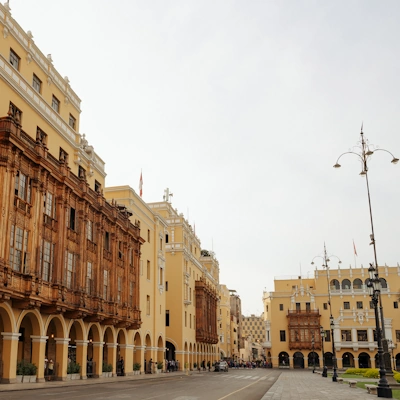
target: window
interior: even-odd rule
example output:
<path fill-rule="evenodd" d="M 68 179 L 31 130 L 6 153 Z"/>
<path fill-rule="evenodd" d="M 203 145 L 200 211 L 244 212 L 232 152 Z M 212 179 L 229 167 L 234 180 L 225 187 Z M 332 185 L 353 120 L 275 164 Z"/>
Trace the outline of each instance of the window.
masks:
<path fill-rule="evenodd" d="M 86 171 L 83 167 L 79 165 L 78 170 L 78 177 L 81 179 L 86 179 Z"/>
<path fill-rule="evenodd" d="M 52 105 L 51 105 L 54 111 L 55 110 L 58 114 L 60 110 L 60 102 L 53 94 L 52 99 Z"/>
<path fill-rule="evenodd" d="M 89 220 L 87 222 L 87 226 L 86 235 L 87 239 L 91 241 L 92 242 L 94 241 L 93 226 L 93 221 Z"/>
<path fill-rule="evenodd" d="M 356 305 L 357 309 L 363 309 L 363 302 L 361 301 L 357 301 Z"/>
<path fill-rule="evenodd" d="M 300 311 L 301 310 L 300 303 L 296 303 L 296 311 Z"/>
<path fill-rule="evenodd" d="M 103 299 L 106 300 L 108 299 L 108 283 L 109 285 L 108 278 L 108 270 L 104 270 L 103 277 Z"/>
<path fill-rule="evenodd" d="M 395 309 L 398 309 L 398 302 L 396 301 L 394 301 L 393 305 Z"/>
<path fill-rule="evenodd" d="M 187 326 L 187 313 L 185 310 L 184 317 L 184 322 L 186 328 Z"/>
<path fill-rule="evenodd" d="M 331 340 L 331 331 L 327 330 L 325 332 L 325 342 L 330 342 Z"/>
<path fill-rule="evenodd" d="M 29 203 L 31 202 L 31 183 L 30 179 L 19 171 L 18 170 L 15 179 L 15 188 L 14 192 L 15 196 Z"/>
<path fill-rule="evenodd" d="M 328 309 L 328 304 L 327 303 L 323 303 L 323 309 L 326 310 Z"/>
<path fill-rule="evenodd" d="M 66 287 L 69 289 L 73 289 L 75 285 L 75 280 L 76 260 L 76 256 L 73 252 L 66 251 L 65 268 L 65 274 Z"/>
<path fill-rule="evenodd" d="M 395 333 L 396 338 L 396 342 L 400 342 L 400 330 L 396 330 Z"/>
<path fill-rule="evenodd" d="M 108 231 L 105 231 L 104 238 L 104 246 L 105 250 L 110 251 L 110 235 Z"/>
<path fill-rule="evenodd" d="M 308 313 L 311 309 L 310 304 L 308 301 L 306 304 L 306 311 L 308 311 Z"/>
<path fill-rule="evenodd" d="M 147 230 L 147 240 L 149 244 L 150 242 L 150 230 Z"/>
<path fill-rule="evenodd" d="M 168 281 L 166 281 L 165 284 L 165 291 L 168 291 Z"/>
<path fill-rule="evenodd" d="M 92 262 L 89 262 L 88 260 L 87 264 L 86 283 L 86 291 L 89 295 L 94 293 L 94 287 Z"/>
<path fill-rule="evenodd" d="M 75 230 L 76 225 L 75 222 L 75 214 L 76 216 L 75 209 L 72 207 L 70 207 L 69 210 L 67 208 L 67 227 L 72 230 Z"/>
<path fill-rule="evenodd" d="M 96 179 L 95 182 L 94 188 L 96 193 L 101 193 L 101 185 Z"/>
<path fill-rule="evenodd" d="M 357 340 L 360 341 L 366 341 L 364 342 L 368 341 L 367 336 L 367 330 L 357 330 Z"/>
<path fill-rule="evenodd" d="M 13 118 L 21 122 L 22 118 L 22 111 L 12 103 L 10 101 L 9 108 Z"/>
<path fill-rule="evenodd" d="M 76 128 L 76 118 L 70 114 L 69 115 L 69 126 L 73 129 L 75 130 Z"/>
<path fill-rule="evenodd" d="M 282 311 L 283 311 L 283 304 L 279 304 L 279 310 Z"/>
<path fill-rule="evenodd" d="M 164 271 L 163 267 L 159 267 L 159 281 L 158 283 L 161 287 L 164 283 Z"/>
<path fill-rule="evenodd" d="M 286 340 L 286 332 L 285 330 L 281 330 L 280 333 L 280 340 L 281 342 L 285 342 Z"/>
<path fill-rule="evenodd" d="M 117 302 L 120 303 L 121 303 L 122 295 L 122 278 L 123 277 L 119 276 L 117 278 Z"/>
<path fill-rule="evenodd" d="M 121 261 L 123 258 L 123 243 L 122 241 L 118 241 L 118 257 Z"/>
<path fill-rule="evenodd" d="M 160 238 L 159 242 L 160 250 L 162 250 L 163 246 L 162 238 Z"/>
<path fill-rule="evenodd" d="M 34 74 L 33 75 L 32 87 L 39 93 L 41 93 L 41 89 L 42 83 L 40 79 Z"/>
<path fill-rule="evenodd" d="M 63 163 L 68 163 L 68 153 L 60 147 L 59 156 L 59 161 Z"/>
<path fill-rule="evenodd" d="M 169 243 L 169 236 L 167 233 L 165 236 L 165 243 Z"/>
<path fill-rule="evenodd" d="M 27 253 L 29 232 L 24 230 L 12 224 L 11 228 L 10 247 L 10 265 L 12 269 L 19 272 L 28 273 L 29 261 L 29 253 Z"/>
<path fill-rule="evenodd" d="M 40 248 L 40 260 L 41 276 L 44 281 L 50 282 L 52 278 L 52 272 L 54 264 L 54 253 L 55 245 L 47 241 L 42 240 L 42 244 Z"/>
<path fill-rule="evenodd" d="M 150 315 L 150 297 L 151 296 L 147 295 L 146 300 L 146 314 L 149 315 Z"/>
<path fill-rule="evenodd" d="M 344 309 L 350 309 L 350 303 L 348 302 L 344 302 Z"/>
<path fill-rule="evenodd" d="M 44 195 L 44 214 L 49 217 L 53 219 L 56 219 L 56 206 L 55 199 L 52 193 L 48 192 L 47 191 Z"/>
<path fill-rule="evenodd" d="M 133 296 L 134 288 L 134 284 L 131 280 L 130 282 L 129 289 L 129 305 L 132 306 L 133 306 Z"/>
<path fill-rule="evenodd" d="M 351 336 L 351 330 L 343 330 L 341 331 L 342 341 L 352 341 Z"/>
<path fill-rule="evenodd" d="M 166 321 L 165 319 L 166 326 L 170 326 L 170 319 L 169 310 L 166 310 Z"/>
<path fill-rule="evenodd" d="M 19 70 L 20 58 L 11 48 L 10 50 L 10 57 L 9 61 L 12 66 L 17 70 Z"/>
<path fill-rule="evenodd" d="M 150 262 L 151 261 L 147 260 L 147 280 L 150 280 Z"/>

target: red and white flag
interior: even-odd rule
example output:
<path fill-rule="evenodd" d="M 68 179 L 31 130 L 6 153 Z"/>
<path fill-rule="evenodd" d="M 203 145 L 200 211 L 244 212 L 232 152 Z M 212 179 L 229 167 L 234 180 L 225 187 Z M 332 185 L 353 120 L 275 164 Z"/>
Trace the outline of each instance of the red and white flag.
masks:
<path fill-rule="evenodd" d="M 143 189 L 142 191 L 143 184 L 142 173 L 143 172 L 141 172 L 139 184 L 139 192 L 141 198 L 142 196 Z"/>
<path fill-rule="evenodd" d="M 357 253 L 354 241 L 353 239 L 353 243 L 354 253 L 356 257 L 357 255 Z"/>

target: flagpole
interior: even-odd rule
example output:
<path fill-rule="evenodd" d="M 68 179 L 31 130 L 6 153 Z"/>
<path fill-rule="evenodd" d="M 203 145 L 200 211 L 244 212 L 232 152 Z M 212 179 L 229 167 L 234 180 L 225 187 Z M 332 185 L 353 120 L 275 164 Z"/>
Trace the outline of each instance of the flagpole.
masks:
<path fill-rule="evenodd" d="M 354 240 L 353 238 L 353 242 L 354 258 L 355 268 L 357 268 L 356 257 L 357 257 L 357 253 L 354 241 Z"/>

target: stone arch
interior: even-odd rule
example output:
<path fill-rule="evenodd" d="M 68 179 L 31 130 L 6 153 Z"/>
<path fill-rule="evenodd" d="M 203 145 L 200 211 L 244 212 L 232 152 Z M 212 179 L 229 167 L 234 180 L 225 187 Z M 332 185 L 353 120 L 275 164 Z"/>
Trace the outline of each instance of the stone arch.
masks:
<path fill-rule="evenodd" d="M 289 362 L 289 354 L 286 352 L 280 352 L 278 357 L 279 361 L 279 367 L 288 367 L 288 369 L 290 365 Z"/>
<path fill-rule="evenodd" d="M 354 368 L 354 358 L 353 354 L 349 352 L 345 352 L 342 357 L 342 362 L 343 368 Z"/>
<path fill-rule="evenodd" d="M 113 329 L 109 326 L 108 326 L 104 328 L 103 337 L 103 343 L 104 341 L 103 350 L 103 364 L 105 364 L 109 365 L 109 364 L 113 365 L 114 360 L 113 353 L 114 346 L 116 346 L 116 342 L 115 333 Z"/>
<path fill-rule="evenodd" d="M 330 283 L 330 286 L 332 290 L 340 290 L 340 284 L 338 280 L 336 279 L 332 279 Z"/>
<path fill-rule="evenodd" d="M 166 344 L 166 356 L 168 361 L 176 360 L 176 353 L 177 347 L 176 342 L 170 339 L 167 339 Z"/>
<path fill-rule="evenodd" d="M 102 328 L 98 322 L 91 322 L 87 327 L 85 340 L 89 341 L 88 342 L 87 351 L 87 377 L 98 377 L 101 375 L 102 371 L 103 357 L 102 359 L 103 349 L 103 339 Z"/>
<path fill-rule="evenodd" d="M 135 331 L 133 335 L 133 343 L 134 347 L 133 360 L 134 364 L 141 364 L 142 367 L 142 364 L 143 356 L 142 339 L 141 335 L 139 331 Z"/>
<path fill-rule="evenodd" d="M 5 302 L 4 303 L 0 303 L 0 332 L 16 332 L 16 322 L 15 317 L 9 304 Z"/>
<path fill-rule="evenodd" d="M 5 302 L 0 304 L 0 364 L 3 368 L 0 369 L 0 380 L 10 382 L 14 378 L 16 369 L 17 362 L 14 355 L 19 343 L 19 338 L 16 332 L 16 322 L 15 317 L 9 304 Z"/>
<path fill-rule="evenodd" d="M 293 356 L 293 368 L 304 368 L 304 356 L 302 352 L 295 352 Z"/>
<path fill-rule="evenodd" d="M 350 290 L 351 288 L 351 281 L 348 279 L 343 279 L 342 283 L 341 287 L 342 285 L 342 290 Z"/>
<path fill-rule="evenodd" d="M 17 355 L 17 361 L 34 362 L 32 356 L 34 344 L 32 340 L 33 337 L 42 337 L 44 328 L 40 316 L 36 310 L 27 310 L 22 312 L 18 320 L 17 325 L 17 331 L 20 335 L 18 348 Z"/>
<path fill-rule="evenodd" d="M 328 368 L 333 368 L 333 353 L 328 351 L 324 353 L 325 366 Z"/>
<path fill-rule="evenodd" d="M 158 338 L 157 345 L 158 350 L 157 351 L 157 362 L 164 362 L 164 358 L 165 352 L 164 342 L 162 337 L 161 334 Z"/>
<path fill-rule="evenodd" d="M 308 368 L 314 368 L 314 366 L 318 368 L 319 368 L 320 364 L 319 356 L 315 351 L 311 351 L 308 355 Z"/>
<path fill-rule="evenodd" d="M 371 361 L 369 353 L 363 352 L 359 354 L 358 359 L 359 364 L 359 368 L 371 368 Z"/>
<path fill-rule="evenodd" d="M 353 285 L 353 289 L 362 289 L 363 287 L 363 283 L 361 279 L 357 278 L 355 280 L 354 278 Z"/>

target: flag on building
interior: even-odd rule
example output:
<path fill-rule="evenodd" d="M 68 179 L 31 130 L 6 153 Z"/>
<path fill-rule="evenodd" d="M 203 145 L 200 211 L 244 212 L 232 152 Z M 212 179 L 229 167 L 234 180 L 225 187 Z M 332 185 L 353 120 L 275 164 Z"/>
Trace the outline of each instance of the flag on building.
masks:
<path fill-rule="evenodd" d="M 353 243 L 354 253 L 356 257 L 357 255 L 357 253 L 354 241 L 353 239 Z"/>
<path fill-rule="evenodd" d="M 139 192 L 141 198 L 142 196 L 143 189 L 142 191 L 143 184 L 142 173 L 143 172 L 141 172 L 139 184 Z"/>

